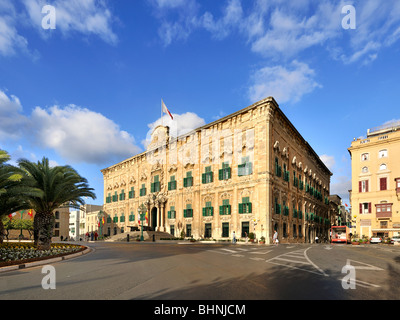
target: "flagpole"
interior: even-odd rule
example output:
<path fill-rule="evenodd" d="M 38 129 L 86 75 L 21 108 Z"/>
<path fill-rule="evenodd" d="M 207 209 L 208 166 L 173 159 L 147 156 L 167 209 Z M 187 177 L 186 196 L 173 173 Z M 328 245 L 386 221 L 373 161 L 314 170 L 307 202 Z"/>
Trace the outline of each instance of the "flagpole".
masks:
<path fill-rule="evenodd" d="M 162 105 L 163 101 L 161 98 L 161 115 L 162 127 L 163 125 L 163 110 Z"/>

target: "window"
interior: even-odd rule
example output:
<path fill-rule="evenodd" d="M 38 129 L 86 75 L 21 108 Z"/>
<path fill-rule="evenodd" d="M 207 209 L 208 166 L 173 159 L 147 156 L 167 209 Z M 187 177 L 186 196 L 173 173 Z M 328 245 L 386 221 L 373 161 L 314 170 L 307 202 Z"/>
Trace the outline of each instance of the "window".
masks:
<path fill-rule="evenodd" d="M 281 206 L 278 202 L 278 198 L 276 196 L 275 201 L 275 214 L 280 214 L 281 212 Z"/>
<path fill-rule="evenodd" d="M 388 152 L 387 149 L 382 149 L 384 150 L 380 150 L 378 154 L 379 159 L 380 158 L 384 158 L 388 156 Z"/>
<path fill-rule="evenodd" d="M 231 213 L 231 205 L 229 203 L 229 199 L 225 199 L 223 200 L 222 201 L 222 206 L 219 207 L 219 211 L 220 215 L 230 215 Z"/>
<path fill-rule="evenodd" d="M 110 193 L 109 192 L 106 198 L 106 203 L 111 203 L 112 202 L 112 198 Z"/>
<path fill-rule="evenodd" d="M 120 220 L 120 222 L 125 222 L 125 217 L 124 213 L 121 213 Z"/>
<path fill-rule="evenodd" d="M 362 169 L 362 173 L 368 173 L 368 167 L 363 167 Z"/>
<path fill-rule="evenodd" d="M 119 199 L 120 201 L 125 200 L 125 196 L 124 189 L 122 189 L 120 195 L 119 194 Z"/>
<path fill-rule="evenodd" d="M 397 178 L 395 179 L 396 183 L 396 192 L 399 193 L 400 191 L 400 178 Z"/>
<path fill-rule="evenodd" d="M 175 219 L 176 217 L 176 213 L 175 208 L 174 206 L 170 206 L 170 211 L 168 211 L 168 219 Z"/>
<path fill-rule="evenodd" d="M 116 214 L 113 219 L 113 222 L 116 223 L 118 222 L 118 217 Z"/>
<path fill-rule="evenodd" d="M 283 176 L 282 175 L 282 168 L 283 167 L 279 166 L 279 163 L 278 158 L 275 158 L 275 175 L 279 177 Z"/>
<path fill-rule="evenodd" d="M 202 174 L 202 183 L 204 184 L 213 182 L 213 173 L 211 169 L 211 166 L 209 166 L 205 168 L 205 173 Z"/>
<path fill-rule="evenodd" d="M 229 166 L 229 162 L 223 162 L 222 165 L 222 169 L 219 170 L 219 180 L 226 180 L 231 178 L 231 168 Z"/>
<path fill-rule="evenodd" d="M 289 171 L 286 170 L 286 164 L 284 164 L 284 166 L 283 179 L 288 182 L 289 180 Z"/>
<path fill-rule="evenodd" d="M 151 183 L 151 191 L 152 193 L 157 192 L 161 191 L 160 190 L 160 188 L 159 175 L 155 175 L 153 178 L 153 183 Z"/>
<path fill-rule="evenodd" d="M 187 224 L 186 227 L 186 237 L 192 237 L 192 228 L 191 224 Z"/>
<path fill-rule="evenodd" d="M 186 178 L 184 178 L 184 187 L 188 187 L 193 186 L 193 181 L 192 172 L 190 171 L 186 173 Z"/>
<path fill-rule="evenodd" d="M 112 195 L 112 200 L 113 202 L 117 202 L 118 200 L 118 195 L 116 190 L 113 196 Z"/>
<path fill-rule="evenodd" d="M 359 181 L 359 192 L 368 192 L 369 190 L 369 181 L 367 180 L 362 180 L 364 181 Z"/>
<path fill-rule="evenodd" d="M 142 184 L 142 186 L 140 190 L 140 196 L 145 196 L 146 195 L 146 191 L 145 184 Z"/>
<path fill-rule="evenodd" d="M 368 161 L 369 159 L 369 153 L 363 153 L 361 156 L 361 161 Z"/>
<path fill-rule="evenodd" d="M 184 218 L 192 218 L 193 216 L 193 211 L 192 206 L 191 204 L 187 204 L 186 207 L 186 209 L 184 209 Z"/>
<path fill-rule="evenodd" d="M 359 206 L 359 213 L 362 214 L 370 214 L 371 212 L 371 203 L 360 203 Z"/>
<path fill-rule="evenodd" d="M 242 160 L 242 164 L 238 165 L 238 176 L 243 176 L 252 174 L 252 164 L 253 163 L 249 162 L 249 157 L 243 157 Z"/>
<path fill-rule="evenodd" d="M 135 220 L 135 216 L 133 212 L 134 211 L 132 211 L 129 216 L 129 220 L 130 222 L 134 222 Z"/>
<path fill-rule="evenodd" d="M 392 203 L 380 203 L 375 205 L 376 207 L 376 212 L 379 213 L 387 213 L 391 214 L 392 212 Z"/>
<path fill-rule="evenodd" d="M 249 200 L 249 197 L 243 197 L 242 199 L 242 203 L 239 203 L 239 214 L 246 213 L 252 213 L 252 204 Z"/>
<path fill-rule="evenodd" d="M 206 201 L 206 206 L 202 208 L 202 212 L 203 216 L 213 216 L 213 208 L 211 204 L 211 201 L 207 202 Z"/>
<path fill-rule="evenodd" d="M 222 237 L 229 237 L 229 223 L 222 223 Z"/>
<path fill-rule="evenodd" d="M 170 179 L 170 181 L 168 183 L 168 190 L 176 190 L 177 186 L 176 179 L 175 181 L 175 176 L 171 176 Z"/>
<path fill-rule="evenodd" d="M 381 178 L 379 179 L 380 183 L 380 190 L 382 191 L 387 190 L 387 178 L 385 177 L 383 178 Z"/>
<path fill-rule="evenodd" d="M 387 169 L 387 165 L 385 164 L 381 164 L 379 168 L 379 170 L 386 170 Z"/>
<path fill-rule="evenodd" d="M 130 189 L 128 196 L 130 200 L 131 199 L 135 197 L 134 187 L 131 187 L 131 191 Z"/>

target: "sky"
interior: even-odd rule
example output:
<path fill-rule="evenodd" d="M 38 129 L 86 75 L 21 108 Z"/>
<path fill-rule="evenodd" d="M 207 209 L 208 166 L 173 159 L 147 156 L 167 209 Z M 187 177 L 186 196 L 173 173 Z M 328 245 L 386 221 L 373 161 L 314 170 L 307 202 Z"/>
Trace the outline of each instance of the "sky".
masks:
<path fill-rule="evenodd" d="M 400 0 L 294 0 L 134 0 L 0 0 L 0 149 L 6 150 L 12 157 L 11 164 L 22 158 L 37 162 L 47 156 L 53 165 L 70 165 L 86 178 L 97 195 L 97 200 L 86 200 L 91 204 L 103 204 L 103 177 L 100 171 L 145 150 L 152 128 L 161 123 L 161 98 L 175 118 L 173 122 L 164 114 L 162 122 L 181 134 L 228 115 L 272 95 L 284 113 L 333 173 L 331 180 L 331 194 L 338 194 L 347 205 L 351 186 L 351 159 L 348 150 L 354 138 L 365 137 L 367 129 L 400 119 L 398 101 L 400 97 Z"/>

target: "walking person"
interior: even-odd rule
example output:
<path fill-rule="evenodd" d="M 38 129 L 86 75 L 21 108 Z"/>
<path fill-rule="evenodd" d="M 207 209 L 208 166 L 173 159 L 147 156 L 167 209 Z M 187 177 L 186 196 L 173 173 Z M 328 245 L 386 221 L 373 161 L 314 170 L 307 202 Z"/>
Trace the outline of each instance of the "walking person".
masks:
<path fill-rule="evenodd" d="M 276 244 L 276 246 L 279 242 L 278 238 L 278 234 L 276 230 L 275 231 L 273 237 L 273 244 Z"/>
<path fill-rule="evenodd" d="M 233 231 L 232 236 L 232 243 L 235 244 L 236 242 L 236 236 L 235 231 Z"/>

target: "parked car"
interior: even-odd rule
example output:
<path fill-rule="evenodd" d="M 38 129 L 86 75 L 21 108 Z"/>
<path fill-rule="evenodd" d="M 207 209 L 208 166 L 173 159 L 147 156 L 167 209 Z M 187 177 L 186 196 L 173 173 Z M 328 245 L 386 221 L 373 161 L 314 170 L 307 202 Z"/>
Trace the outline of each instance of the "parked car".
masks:
<path fill-rule="evenodd" d="M 371 237 L 370 241 L 371 245 L 373 243 L 380 243 L 382 242 L 382 238 L 377 236 L 373 236 L 374 237 Z"/>
<path fill-rule="evenodd" d="M 395 236 L 391 239 L 390 243 L 392 244 L 396 243 L 394 242 L 400 243 L 400 236 Z"/>

